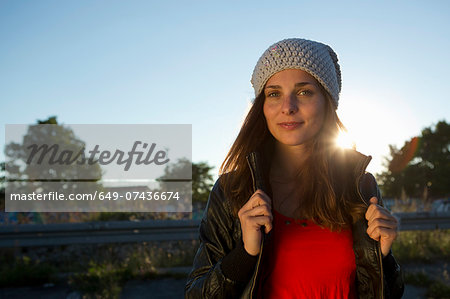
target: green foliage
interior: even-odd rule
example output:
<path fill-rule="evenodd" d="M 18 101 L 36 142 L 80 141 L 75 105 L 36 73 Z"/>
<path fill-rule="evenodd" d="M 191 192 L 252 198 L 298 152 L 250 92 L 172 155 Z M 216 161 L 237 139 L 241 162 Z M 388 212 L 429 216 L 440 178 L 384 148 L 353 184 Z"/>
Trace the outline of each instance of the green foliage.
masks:
<path fill-rule="evenodd" d="M 403 147 L 399 149 L 392 145 L 389 146 L 390 150 L 390 157 L 386 157 L 385 171 L 378 175 L 378 180 L 380 183 L 384 196 L 391 197 L 400 198 L 403 194 L 407 196 L 427 199 L 445 197 L 450 195 L 450 184 L 448 184 L 448 177 L 450 173 L 450 125 L 445 121 L 440 121 L 433 127 L 428 127 L 422 130 L 421 135 L 405 142 Z"/>
<path fill-rule="evenodd" d="M 186 279 L 186 273 L 175 273 L 164 270 L 173 267 L 182 267 L 191 266 L 198 244 L 198 240 L 190 241 L 172 241 L 152 243 L 144 242 L 140 244 L 115 244 L 72 246 L 61 246 L 57 250 L 45 251 L 40 250 L 34 253 L 34 259 L 39 256 L 42 261 L 36 261 L 26 255 L 21 258 L 14 258 L 14 249 L 0 249 L 0 287 L 41 285 L 48 282 L 57 283 L 69 283 L 71 287 L 83 293 L 83 298 L 117 298 L 126 282 L 130 280 L 145 280 L 169 277 L 179 279 Z M 67 280 L 63 273 L 71 273 Z"/>
<path fill-rule="evenodd" d="M 426 298 L 439 299 L 443 299 L 450 298 L 450 287 L 444 283 L 438 280 L 431 279 L 429 276 L 424 273 L 420 272 L 413 273 L 405 273 L 404 280 L 406 284 L 414 285 L 415 286 L 422 287 L 427 289 L 426 294 Z"/>
<path fill-rule="evenodd" d="M 213 178 L 210 172 L 214 167 L 209 165 L 205 162 L 201 162 L 197 163 L 193 163 L 192 168 L 192 176 L 193 182 L 192 180 L 193 199 L 194 201 L 203 202 L 207 202 L 209 195 L 211 189 L 213 185 Z"/>
<path fill-rule="evenodd" d="M 450 257 L 447 252 L 450 252 L 450 230 L 434 230 L 432 231 L 400 231 L 397 240 L 393 243 L 392 250 L 395 256 L 399 261 L 400 263 L 419 262 L 424 262 L 428 263 L 445 261 L 450 263 Z"/>
<path fill-rule="evenodd" d="M 212 176 L 211 171 L 214 167 L 207 164 L 206 162 L 192 163 L 187 159 L 179 159 L 176 164 L 171 164 L 165 168 L 164 174 L 160 179 L 170 178 L 185 177 L 185 174 L 192 173 L 192 194 L 193 202 L 207 202 L 210 191 L 213 185 L 213 180 Z M 162 181 L 160 184 L 162 190 L 170 190 L 172 189 L 169 183 Z M 188 169 L 191 167 L 193 169 Z M 191 187 L 189 184 L 189 188 Z"/>
<path fill-rule="evenodd" d="M 56 279 L 56 268 L 46 263 L 42 263 L 33 261 L 25 255 L 20 258 L 7 259 L 3 257 L 1 262 L 2 266 L 0 269 L 0 287 L 11 287 L 27 285 L 41 285 L 45 283 L 54 282 Z"/>
<path fill-rule="evenodd" d="M 118 298 L 124 284 L 131 276 L 129 268 L 110 263 L 102 264 L 96 264 L 95 262 L 91 262 L 89 267 L 86 272 L 72 275 L 69 279 L 69 284 L 73 286 L 74 288 L 90 298 Z"/>
<path fill-rule="evenodd" d="M 62 159 L 75 159 L 76 155 L 85 148 L 85 142 L 79 139 L 74 133 L 71 128 L 57 123 L 55 115 L 45 120 L 38 120 L 37 124 L 28 126 L 27 132 L 20 143 L 11 142 L 5 146 L 5 154 L 7 158 L 6 169 L 9 190 L 13 193 L 30 193 L 35 192 L 39 193 L 56 192 L 68 194 L 91 193 L 104 190 L 100 182 L 102 175 L 102 171 L 99 164 L 79 163 L 74 162 L 69 165 L 62 165 L 50 162 L 51 150 L 44 158 L 41 150 L 30 163 L 29 159 L 31 151 L 30 146 L 45 144 L 50 147 L 56 145 L 60 148 L 57 155 Z M 79 215 L 73 214 L 74 217 L 67 213 L 49 213 L 40 215 L 35 214 L 37 218 L 41 218 L 45 222 L 67 222 L 67 220 L 72 218 L 79 219 L 89 219 L 90 215 Z M 0 208 L 4 209 L 4 191 L 1 179 L 0 184 Z M 76 208 L 80 208 L 77 202 L 66 202 Z M 43 157 L 41 163 L 35 163 L 39 156 Z M 71 180 L 82 180 L 82 183 Z M 68 151 L 64 156 L 63 151 Z M 78 162 L 83 157 L 78 157 Z M 3 170 L 5 165 L 1 165 Z"/>
<path fill-rule="evenodd" d="M 429 278 L 429 276 L 422 272 L 417 272 L 413 273 L 405 273 L 404 278 L 405 284 L 409 284 L 420 287 L 427 287 L 432 283 L 432 279 Z"/>
<path fill-rule="evenodd" d="M 56 191 L 67 193 L 79 193 L 80 188 L 79 184 L 66 182 L 63 180 L 92 180 L 83 183 L 82 188 L 83 192 L 87 193 L 101 189 L 101 185 L 97 182 L 102 178 L 102 171 L 99 164 L 80 163 L 72 163 L 69 165 L 59 165 L 59 163 L 52 163 L 50 158 L 52 151 L 44 157 L 40 163 L 36 163 L 41 152 L 30 162 L 31 146 L 46 144 L 49 147 L 56 145 L 60 148 L 58 156 L 62 154 L 66 160 L 69 156 L 69 152 L 76 154 L 85 149 L 85 142 L 76 137 L 71 128 L 57 124 L 56 117 L 51 117 L 44 121 L 38 121 L 38 125 L 30 125 L 26 134 L 23 138 L 22 143 L 17 143 L 11 142 L 5 146 L 5 154 L 7 158 L 6 167 L 8 176 L 8 180 L 19 180 L 14 182 L 9 182 L 8 187 L 15 188 L 19 188 L 19 190 L 27 190 L 31 192 L 39 189 L 43 192 Z M 55 190 L 55 185 L 50 185 L 45 182 L 33 181 L 36 178 L 61 182 L 59 190 Z M 68 151 L 66 155 L 63 155 L 64 151 Z M 82 158 L 78 157 L 77 162 Z M 75 156 L 68 159 L 74 159 L 76 155 Z"/>
<path fill-rule="evenodd" d="M 445 230 L 421 231 L 401 231 L 397 239 L 393 244 L 392 250 L 396 258 L 401 265 L 412 263 L 412 265 L 423 262 L 433 264 L 450 263 L 450 257 L 447 252 L 450 252 L 450 229 Z M 450 298 L 450 287 L 440 280 L 445 279 L 445 273 L 443 278 L 437 276 L 432 278 L 427 274 L 423 272 L 404 272 L 405 283 L 416 286 L 426 288 L 426 298 Z"/>
<path fill-rule="evenodd" d="M 0 212 L 6 211 L 5 210 L 5 162 L 0 162 Z"/>
<path fill-rule="evenodd" d="M 446 299 L 450 298 L 450 286 L 447 285 L 439 281 L 433 281 L 429 287 L 427 293 L 427 298 L 440 299 Z"/>
<path fill-rule="evenodd" d="M 89 298 L 118 298 L 125 283 L 130 280 L 139 279 L 156 279 L 164 277 L 181 278 L 186 278 L 186 274 L 158 273 L 156 267 L 165 268 L 181 266 L 191 266 L 196 246 L 187 246 L 182 242 L 171 242 L 172 246 L 164 249 L 160 246 L 154 245 L 151 246 L 145 243 L 128 253 L 126 258 L 121 259 L 114 255 L 112 255 L 101 261 L 90 261 L 87 269 L 70 277 L 69 282 L 74 289 L 78 290 Z M 102 248 L 103 251 L 108 252 L 107 248 Z"/>

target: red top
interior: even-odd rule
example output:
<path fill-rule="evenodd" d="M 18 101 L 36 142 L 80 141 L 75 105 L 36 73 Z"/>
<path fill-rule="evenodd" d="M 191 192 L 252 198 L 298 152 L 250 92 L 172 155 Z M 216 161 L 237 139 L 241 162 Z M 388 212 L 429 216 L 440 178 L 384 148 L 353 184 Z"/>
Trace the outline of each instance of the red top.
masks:
<path fill-rule="evenodd" d="M 340 299 L 356 298 L 355 281 L 355 272 L 356 268 L 351 229 L 332 232 L 328 229 L 322 228 L 309 220 L 297 220 L 283 215 L 274 210 L 274 216 L 272 237 L 268 247 L 268 255 L 262 253 L 266 257 L 261 265 L 262 269 L 258 277 L 259 283 L 257 298 L 335 298 Z"/>

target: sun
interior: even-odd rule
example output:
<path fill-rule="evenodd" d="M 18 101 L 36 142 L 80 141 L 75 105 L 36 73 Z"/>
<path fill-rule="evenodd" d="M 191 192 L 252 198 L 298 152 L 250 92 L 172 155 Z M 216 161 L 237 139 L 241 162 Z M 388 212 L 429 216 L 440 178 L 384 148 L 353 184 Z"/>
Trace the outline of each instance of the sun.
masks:
<path fill-rule="evenodd" d="M 338 136 L 336 140 L 336 143 L 339 147 L 344 148 L 356 149 L 356 143 L 352 137 L 348 132 L 342 131 L 341 131 Z"/>

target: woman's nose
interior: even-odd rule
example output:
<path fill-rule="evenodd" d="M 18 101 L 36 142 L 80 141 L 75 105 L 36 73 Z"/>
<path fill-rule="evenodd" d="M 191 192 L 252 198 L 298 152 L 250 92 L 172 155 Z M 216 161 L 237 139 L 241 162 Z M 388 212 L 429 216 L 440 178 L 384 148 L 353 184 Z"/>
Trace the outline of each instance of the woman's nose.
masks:
<path fill-rule="evenodd" d="M 295 113 L 298 111 L 297 99 L 295 95 L 288 95 L 283 99 L 282 108 L 282 113 L 288 115 Z"/>

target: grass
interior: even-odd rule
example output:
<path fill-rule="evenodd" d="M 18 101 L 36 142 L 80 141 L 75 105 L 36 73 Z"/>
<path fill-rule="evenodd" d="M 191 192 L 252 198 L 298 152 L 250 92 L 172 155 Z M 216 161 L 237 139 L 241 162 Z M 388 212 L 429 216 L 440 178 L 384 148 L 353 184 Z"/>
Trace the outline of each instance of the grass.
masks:
<path fill-rule="evenodd" d="M 422 263 L 427 264 L 437 264 L 450 262 L 450 257 L 448 253 L 450 250 L 450 230 L 417 231 L 400 231 L 397 240 L 393 243 L 392 250 L 396 258 L 401 265 Z M 421 272 L 404 272 L 405 283 L 416 286 L 426 288 L 426 298 L 432 299 L 445 298 L 450 298 L 450 287 L 448 284 L 448 273 L 442 273 L 441 277 L 431 278 L 428 274 Z"/>
<path fill-rule="evenodd" d="M 111 263 L 103 264 L 97 264 L 92 261 L 86 272 L 78 273 L 69 277 L 69 283 L 74 289 L 80 291 L 86 298 L 118 298 L 122 290 L 123 285 L 132 277 L 131 270 L 127 267 L 125 267 Z"/>
<path fill-rule="evenodd" d="M 134 260 L 133 262 L 119 264 L 110 262 L 102 264 L 98 264 L 91 262 L 90 267 L 84 272 L 75 274 L 69 277 L 69 284 L 76 290 L 82 293 L 84 297 L 91 298 L 109 298 L 114 299 L 119 297 L 126 282 L 132 280 L 152 280 L 164 278 L 185 279 L 187 278 L 185 274 L 181 273 L 158 273 L 153 267 L 143 266 L 141 265 L 137 266 L 138 260 Z"/>
<path fill-rule="evenodd" d="M 427 298 L 440 299 L 450 298 L 450 286 L 438 280 L 431 279 L 424 273 L 419 272 L 415 273 L 406 273 L 404 279 L 405 277 L 405 283 L 420 287 L 427 288 L 426 296 Z"/>
<path fill-rule="evenodd" d="M 396 258 L 401 263 L 413 263 L 422 262 L 426 263 L 443 262 L 450 262 L 450 255 L 447 253 L 450 252 L 450 229 L 445 230 L 421 231 L 400 231 L 396 241 L 393 242 L 392 250 Z"/>
<path fill-rule="evenodd" d="M 156 268 L 165 268 L 183 266 L 191 266 L 199 241 L 178 241 L 173 242 L 91 245 L 63 246 L 56 248 L 31 248 L 21 253 L 2 250 L 0 254 L 0 287 L 40 285 L 51 282 L 58 283 L 58 274 L 72 272 L 64 282 L 80 292 L 86 298 L 117 298 L 120 294 L 125 283 L 130 280 L 140 280 L 156 279 L 167 277 L 186 279 L 186 274 L 158 273 Z M 434 231 L 401 231 L 392 248 L 393 252 L 400 264 L 421 263 L 435 263 L 450 262 L 450 258 L 447 253 L 450 252 L 450 230 L 438 230 Z M 449 287 L 444 280 L 434 279 L 424 273 L 405 273 L 405 279 L 407 283 L 428 288 L 427 298 L 449 298 Z"/>
<path fill-rule="evenodd" d="M 16 287 L 26 285 L 41 285 L 45 283 L 56 282 L 57 280 L 56 273 L 57 275 L 57 269 L 53 266 L 47 263 L 43 263 L 32 261 L 28 256 L 22 256 L 24 257 L 7 260 L 3 257 L 1 263 L 2 265 L 0 269 L 0 287 Z"/>
<path fill-rule="evenodd" d="M 186 274 L 180 273 L 159 273 L 156 268 L 166 268 L 184 266 L 191 266 L 199 241 L 176 241 L 170 242 L 123 244 L 86 245 L 68 246 L 62 246 L 55 248 L 36 248 L 22 249 L 23 253 L 4 249 L 0 250 L 0 287 L 38 286 L 46 283 L 69 284 L 71 288 L 83 294 L 83 298 L 118 298 L 126 282 L 130 280 L 149 280 L 167 278 L 186 279 Z"/>

